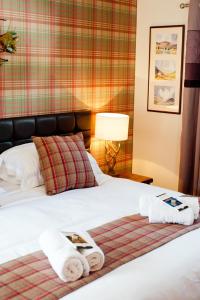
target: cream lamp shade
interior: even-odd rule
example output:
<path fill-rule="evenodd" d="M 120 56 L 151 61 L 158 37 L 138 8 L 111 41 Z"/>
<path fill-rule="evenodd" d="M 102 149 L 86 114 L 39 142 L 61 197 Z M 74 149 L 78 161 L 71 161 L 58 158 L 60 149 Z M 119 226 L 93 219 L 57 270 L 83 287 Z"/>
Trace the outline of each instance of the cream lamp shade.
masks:
<path fill-rule="evenodd" d="M 128 138 L 128 134 L 129 116 L 125 114 L 113 113 L 97 113 L 96 115 L 96 119 L 95 136 L 96 138 L 104 140 L 116 141 L 120 141 L 127 140 Z"/>

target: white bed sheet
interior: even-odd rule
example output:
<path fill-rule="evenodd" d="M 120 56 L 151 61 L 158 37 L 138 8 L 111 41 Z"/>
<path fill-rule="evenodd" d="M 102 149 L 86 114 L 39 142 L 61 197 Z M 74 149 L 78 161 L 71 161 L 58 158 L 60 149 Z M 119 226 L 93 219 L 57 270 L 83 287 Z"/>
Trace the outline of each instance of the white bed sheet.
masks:
<path fill-rule="evenodd" d="M 0 181 L 0 205 L 4 205 L 0 208 L 0 263 L 4 262 L 39 249 L 38 238 L 41 232 L 50 227 L 67 230 L 75 230 L 79 228 L 86 230 L 121 217 L 127 215 L 133 214 L 138 212 L 138 200 L 140 195 L 144 193 L 151 193 L 156 194 L 161 193 L 163 189 L 123 179 L 115 178 L 100 174 L 98 179 L 100 186 L 88 189 L 75 190 L 66 192 L 55 196 L 46 196 L 44 192 L 44 186 L 27 191 L 22 192 L 14 187 L 3 186 Z M 134 300 L 185 300 L 200 299 L 200 230 L 198 229 L 176 239 L 161 247 L 130 262 L 89 284 L 77 290 L 63 298 L 69 300 L 81 300 L 79 299 L 96 300 Z"/>

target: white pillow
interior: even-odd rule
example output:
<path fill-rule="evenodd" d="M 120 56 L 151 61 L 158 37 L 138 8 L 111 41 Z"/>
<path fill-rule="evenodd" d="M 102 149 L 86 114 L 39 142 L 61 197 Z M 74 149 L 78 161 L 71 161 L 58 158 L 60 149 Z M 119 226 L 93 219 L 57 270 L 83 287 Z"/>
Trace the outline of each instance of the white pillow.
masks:
<path fill-rule="evenodd" d="M 13 184 L 18 184 L 23 189 L 27 189 L 35 187 L 43 184 L 43 179 L 40 170 L 39 159 L 37 151 L 33 143 L 28 143 L 22 145 L 16 146 L 5 151 L 0 155 L 0 178 L 4 180 Z"/>
<path fill-rule="evenodd" d="M 95 176 L 102 174 L 103 174 L 103 173 L 94 157 L 93 157 L 91 153 L 87 152 L 88 156 L 93 172 Z"/>
<path fill-rule="evenodd" d="M 21 144 L 23 145 L 16 146 L 5 151 L 0 155 L 0 178 L 12 184 L 16 184 L 20 186 L 22 190 L 28 189 L 39 186 L 44 184 L 43 178 L 40 171 L 40 166 L 38 153 L 34 143 Z M 95 159 L 91 154 L 87 152 L 90 163 L 94 173 L 95 177 L 103 173 L 97 163 Z"/>

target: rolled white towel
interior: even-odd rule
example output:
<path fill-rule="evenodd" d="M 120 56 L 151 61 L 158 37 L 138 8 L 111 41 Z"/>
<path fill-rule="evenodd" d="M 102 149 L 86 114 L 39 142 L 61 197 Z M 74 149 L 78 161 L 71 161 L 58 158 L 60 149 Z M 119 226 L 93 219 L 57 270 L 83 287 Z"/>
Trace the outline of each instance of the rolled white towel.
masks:
<path fill-rule="evenodd" d="M 83 275 L 83 265 L 81 259 L 77 256 L 77 252 L 74 248 L 68 249 L 70 248 L 67 249 L 64 247 L 55 252 L 53 256 L 48 256 L 49 263 L 50 263 L 52 267 L 59 277 L 59 278 L 65 282 L 70 282 L 75 281 L 82 277 Z"/>
<path fill-rule="evenodd" d="M 193 210 L 189 207 L 181 211 L 177 211 L 179 210 L 175 207 L 172 207 L 166 203 L 158 199 L 154 199 L 151 203 L 149 207 L 149 222 L 152 223 L 174 223 L 186 225 L 190 225 L 193 224 L 194 220 L 194 215 Z"/>
<path fill-rule="evenodd" d="M 99 246 L 98 247 L 94 240 L 91 236 L 90 236 L 88 232 L 78 232 L 78 233 L 88 244 L 92 246 L 92 248 L 90 249 L 79 249 L 79 252 L 86 258 L 88 262 L 90 267 L 90 271 L 96 271 L 100 270 L 103 266 L 105 261 L 105 257 L 103 252 Z"/>
<path fill-rule="evenodd" d="M 42 250 L 46 256 L 47 256 L 52 267 L 59 277 L 62 280 L 66 282 L 74 281 L 78 279 L 82 276 L 88 276 L 90 268 L 87 259 L 77 251 L 75 247 L 71 243 L 61 232 L 54 230 L 47 230 L 40 235 L 39 242 Z"/>
<path fill-rule="evenodd" d="M 198 197 L 192 197 L 191 195 L 191 197 L 184 195 L 180 195 L 182 196 L 175 197 L 185 205 L 189 206 L 193 211 L 194 215 L 194 219 L 197 220 L 199 216 L 199 212 L 200 208 L 199 204 Z"/>

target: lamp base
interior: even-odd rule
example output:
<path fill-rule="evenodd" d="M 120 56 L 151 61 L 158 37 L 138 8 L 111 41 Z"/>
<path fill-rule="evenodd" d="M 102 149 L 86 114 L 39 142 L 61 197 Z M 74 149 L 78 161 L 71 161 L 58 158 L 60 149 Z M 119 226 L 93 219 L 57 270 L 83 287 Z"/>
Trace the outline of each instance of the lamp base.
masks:
<path fill-rule="evenodd" d="M 105 158 L 108 169 L 108 174 L 112 176 L 117 176 L 117 174 L 114 170 L 115 165 L 116 163 L 116 159 L 120 149 L 120 143 L 114 143 L 111 141 L 106 141 L 105 144 Z"/>
<path fill-rule="evenodd" d="M 109 172 L 109 170 L 106 174 L 113 177 L 120 177 L 120 173 L 115 171 L 114 169 L 112 172 Z"/>

